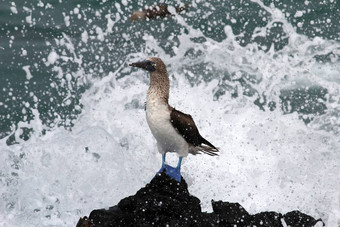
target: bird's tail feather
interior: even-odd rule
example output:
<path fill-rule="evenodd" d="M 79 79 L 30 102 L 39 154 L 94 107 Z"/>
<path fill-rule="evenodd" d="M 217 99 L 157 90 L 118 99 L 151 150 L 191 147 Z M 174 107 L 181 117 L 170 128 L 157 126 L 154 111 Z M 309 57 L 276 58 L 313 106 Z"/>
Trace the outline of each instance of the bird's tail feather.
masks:
<path fill-rule="evenodd" d="M 190 147 L 190 153 L 195 154 L 199 154 L 201 152 L 205 154 L 207 154 L 211 156 L 218 156 L 219 149 L 214 146 L 209 146 L 203 144 L 199 146 L 194 146 Z"/>
<path fill-rule="evenodd" d="M 202 137 L 201 136 L 201 141 L 202 143 L 207 145 L 217 151 L 220 149 L 217 148 L 208 141 Z"/>
<path fill-rule="evenodd" d="M 207 154 L 211 156 L 218 156 L 218 153 L 216 153 L 220 151 L 215 147 L 212 147 L 204 145 L 200 145 L 202 146 L 198 146 L 202 149 L 200 151 L 205 154 Z"/>

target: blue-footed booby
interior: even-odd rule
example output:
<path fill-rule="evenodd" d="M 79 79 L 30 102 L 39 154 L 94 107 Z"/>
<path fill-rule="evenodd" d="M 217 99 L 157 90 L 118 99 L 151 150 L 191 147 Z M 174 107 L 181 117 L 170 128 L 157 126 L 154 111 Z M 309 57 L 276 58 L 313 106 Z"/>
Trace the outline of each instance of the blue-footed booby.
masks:
<path fill-rule="evenodd" d="M 141 68 L 148 71 L 150 74 L 150 85 L 147 93 L 146 112 L 146 119 L 151 131 L 157 142 L 158 151 L 162 154 L 162 166 L 159 172 L 166 171 L 166 174 L 180 182 L 181 178 L 180 170 L 182 158 L 187 156 L 189 153 L 194 154 L 198 154 L 202 152 L 209 155 L 217 155 L 218 149 L 208 141 L 201 136 L 191 115 L 186 114 L 179 111 L 172 107 L 168 103 L 170 86 L 168 73 L 165 65 L 160 58 L 152 57 L 144 61 L 133 63 L 130 66 Z M 177 153 L 179 160 L 177 167 L 175 168 L 165 164 L 166 152 L 173 152 Z"/>

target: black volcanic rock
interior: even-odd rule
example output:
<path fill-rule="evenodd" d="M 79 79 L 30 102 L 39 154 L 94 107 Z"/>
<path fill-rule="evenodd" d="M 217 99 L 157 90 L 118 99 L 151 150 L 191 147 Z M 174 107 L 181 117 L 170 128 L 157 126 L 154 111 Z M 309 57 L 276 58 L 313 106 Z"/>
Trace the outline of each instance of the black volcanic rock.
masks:
<path fill-rule="evenodd" d="M 186 182 L 183 178 L 180 183 L 172 179 L 164 173 L 156 175 L 149 184 L 139 190 L 134 196 L 130 196 L 121 200 L 117 205 L 106 209 L 93 210 L 88 218 L 84 217 L 79 220 L 77 227 L 88 227 L 129 226 L 224 226 L 248 226 L 281 227 L 284 223 L 290 226 L 302 226 L 306 227 L 313 226 L 318 222 L 322 223 L 321 219 L 316 220 L 312 217 L 297 211 L 290 212 L 284 215 L 274 212 L 263 212 L 255 215 L 251 215 L 238 203 L 233 203 L 218 201 L 212 201 L 213 213 L 202 212 L 199 199 L 189 194 Z"/>
<path fill-rule="evenodd" d="M 212 201 L 212 204 L 213 212 L 219 216 L 224 222 L 229 223 L 233 223 L 238 225 L 242 225 L 242 223 L 248 223 L 251 219 L 251 215 L 238 203 L 233 203 L 218 201 Z"/>
<path fill-rule="evenodd" d="M 282 223 L 282 214 L 278 213 L 271 211 L 273 212 L 263 212 L 253 215 L 251 219 L 250 224 L 252 226 L 283 226 Z"/>

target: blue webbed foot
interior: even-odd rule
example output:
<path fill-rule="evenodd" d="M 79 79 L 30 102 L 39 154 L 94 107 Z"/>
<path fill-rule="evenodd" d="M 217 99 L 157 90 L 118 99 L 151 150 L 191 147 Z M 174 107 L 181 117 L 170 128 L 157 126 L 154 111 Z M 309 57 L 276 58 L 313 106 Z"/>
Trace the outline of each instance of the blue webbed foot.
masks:
<path fill-rule="evenodd" d="M 181 181 L 181 177 L 180 168 L 176 167 L 177 168 L 171 167 L 173 166 L 166 165 L 166 174 L 172 178 L 179 182 Z"/>
<path fill-rule="evenodd" d="M 166 166 L 168 165 L 165 164 L 163 165 L 162 166 L 158 172 L 157 171 L 158 174 L 164 172 L 162 171 L 166 170 Z"/>
<path fill-rule="evenodd" d="M 180 168 L 182 159 L 180 156 L 179 161 L 179 162 L 176 168 L 173 167 L 169 165 L 165 164 L 165 155 L 163 155 L 162 163 L 162 167 L 161 168 L 158 172 L 158 173 L 162 173 L 165 169 L 165 173 L 172 178 L 179 182 L 181 181 L 181 177 Z"/>

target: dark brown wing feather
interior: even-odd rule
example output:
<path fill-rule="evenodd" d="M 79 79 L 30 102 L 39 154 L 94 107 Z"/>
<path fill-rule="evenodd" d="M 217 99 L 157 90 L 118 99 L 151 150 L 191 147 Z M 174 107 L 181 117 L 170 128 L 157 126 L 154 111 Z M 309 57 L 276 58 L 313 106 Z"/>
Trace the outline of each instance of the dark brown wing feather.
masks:
<path fill-rule="evenodd" d="M 170 119 L 170 120 L 172 124 L 183 137 L 187 142 L 194 145 L 194 146 L 198 146 L 202 144 L 201 143 L 200 141 L 201 137 L 197 128 L 191 116 L 192 115 L 185 114 L 179 111 L 174 108 L 173 107 L 171 112 Z"/>
<path fill-rule="evenodd" d="M 191 115 L 186 114 L 179 111 L 174 108 L 173 107 L 171 112 L 170 119 L 170 120 L 172 124 L 183 137 L 187 142 L 195 146 L 199 146 L 203 143 L 217 150 L 219 150 L 200 135 L 200 134 Z"/>

